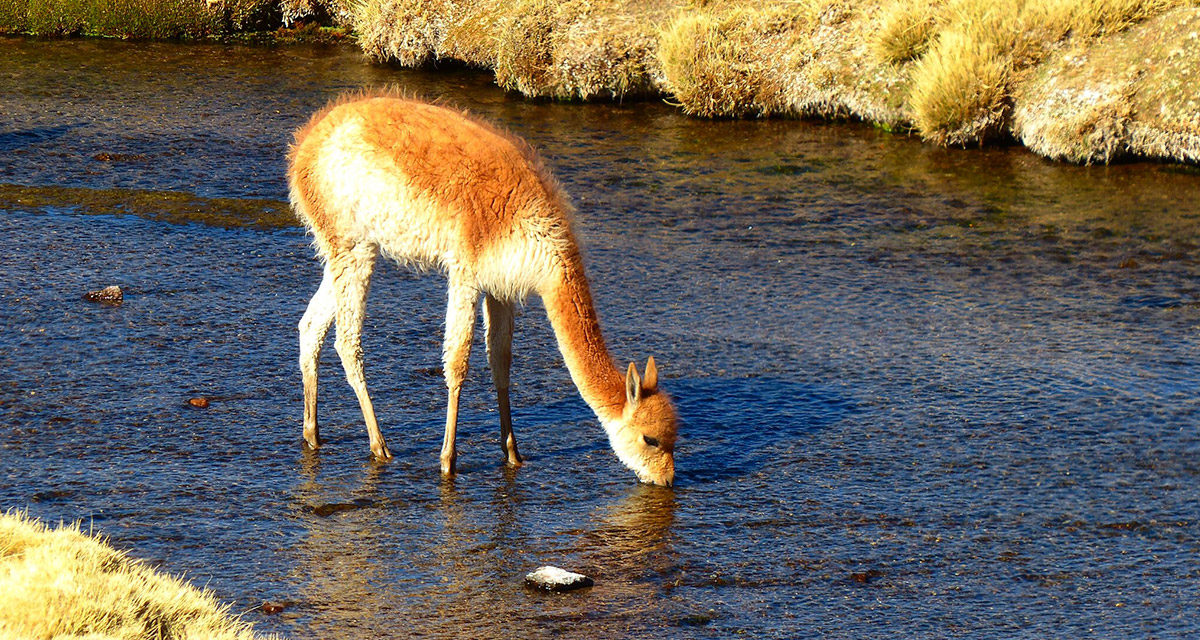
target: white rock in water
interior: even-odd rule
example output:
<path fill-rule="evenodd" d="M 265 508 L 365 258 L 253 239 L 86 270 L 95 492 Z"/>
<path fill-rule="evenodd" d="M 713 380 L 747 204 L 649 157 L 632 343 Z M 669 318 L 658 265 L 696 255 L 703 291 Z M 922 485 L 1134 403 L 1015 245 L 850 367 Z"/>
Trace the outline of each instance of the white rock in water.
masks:
<path fill-rule="evenodd" d="M 543 566 L 525 576 L 525 581 L 528 586 L 551 592 L 563 592 L 581 588 L 594 586 L 594 581 L 590 578 L 581 574 L 570 572 L 554 566 Z"/>

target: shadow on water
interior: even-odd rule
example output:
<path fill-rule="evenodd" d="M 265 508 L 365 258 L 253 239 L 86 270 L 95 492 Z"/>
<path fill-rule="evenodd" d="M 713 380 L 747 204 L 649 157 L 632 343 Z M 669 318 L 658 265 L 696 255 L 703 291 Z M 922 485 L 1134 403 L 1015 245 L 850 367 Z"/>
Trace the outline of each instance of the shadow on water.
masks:
<path fill-rule="evenodd" d="M 744 377 L 671 380 L 671 386 L 682 420 L 677 466 L 677 484 L 682 487 L 692 484 L 719 483 L 754 473 L 777 455 L 779 449 L 819 437 L 823 429 L 851 418 L 858 411 L 855 401 L 840 389 L 832 386 L 794 382 L 777 378 Z"/>

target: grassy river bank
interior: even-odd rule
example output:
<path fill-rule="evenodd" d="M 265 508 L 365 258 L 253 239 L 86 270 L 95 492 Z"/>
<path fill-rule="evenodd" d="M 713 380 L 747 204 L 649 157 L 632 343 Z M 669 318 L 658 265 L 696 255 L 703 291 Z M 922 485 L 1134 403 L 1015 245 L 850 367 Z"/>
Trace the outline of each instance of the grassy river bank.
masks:
<path fill-rule="evenodd" d="M 250 626 L 229 613 L 210 593 L 171 576 L 164 575 L 112 548 L 104 541 L 84 533 L 78 525 L 51 528 L 15 512 L 0 515 L 0 638 L 88 638 L 120 640 L 142 638 L 203 638 L 213 640 L 254 640 L 259 637 Z"/>
<path fill-rule="evenodd" d="M 232 38 L 254 32 L 271 42 L 307 36 L 335 39 L 351 32 L 369 58 L 413 67 L 451 61 L 492 70 L 498 85 L 529 97 L 568 100 L 664 99 L 690 114 L 703 117 L 807 117 L 859 119 L 889 130 L 914 133 L 935 145 L 958 146 L 1017 142 L 1046 157 L 1081 163 L 1102 163 L 1133 156 L 1193 163 L 1200 161 L 1200 19 L 1198 0 L 1047 0 L 994 3 L 983 0 L 805 0 L 756 4 L 742 0 L 169 0 L 0 0 L 0 32 L 46 35 L 90 35 L 139 38 Z M 335 26 L 317 31 L 316 23 Z"/>

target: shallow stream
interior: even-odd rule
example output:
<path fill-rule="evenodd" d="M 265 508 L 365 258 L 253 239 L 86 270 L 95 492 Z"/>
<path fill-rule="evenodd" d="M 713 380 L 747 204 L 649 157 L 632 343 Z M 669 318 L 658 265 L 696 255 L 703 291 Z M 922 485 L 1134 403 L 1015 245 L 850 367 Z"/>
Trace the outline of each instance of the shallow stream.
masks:
<path fill-rule="evenodd" d="M 52 522 L 80 520 L 138 558 L 209 588 L 263 630 L 297 638 L 598 638 L 1197 637 L 1200 629 L 1200 171 L 1168 165 L 1066 166 L 1014 149 L 944 150 L 851 123 L 695 120 L 663 104 L 575 105 L 532 102 L 504 95 L 485 74 L 462 70 L 412 71 L 369 65 L 351 50 L 0 39 L 0 504 Z M 539 301 L 531 300 L 516 323 L 513 417 L 526 466 L 505 469 L 482 344 L 477 341 L 460 424 L 459 476 L 444 483 L 437 473 L 445 390 L 438 373 L 445 281 L 386 266 L 373 281 L 365 339 L 368 381 L 395 461 L 372 462 L 357 405 L 331 348 L 323 354 L 321 419 L 328 445 L 315 454 L 302 448 L 296 325 L 321 276 L 307 238 L 287 214 L 283 168 L 291 132 L 340 91 L 389 83 L 470 109 L 523 135 L 540 150 L 575 201 L 590 279 L 610 346 L 621 363 L 653 355 L 683 417 L 675 489 L 640 486 L 612 454 L 603 433 L 570 382 Z M 544 563 L 590 574 L 596 587 L 554 597 L 525 590 L 522 575 Z M 126 291 L 120 307 L 85 302 L 81 295 L 114 283 Z"/>

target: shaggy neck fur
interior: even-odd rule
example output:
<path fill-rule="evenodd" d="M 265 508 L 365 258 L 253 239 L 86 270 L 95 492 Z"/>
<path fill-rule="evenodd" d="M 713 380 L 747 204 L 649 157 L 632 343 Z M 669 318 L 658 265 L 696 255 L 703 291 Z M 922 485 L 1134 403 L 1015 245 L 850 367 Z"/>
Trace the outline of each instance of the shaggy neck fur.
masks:
<path fill-rule="evenodd" d="M 555 278 L 540 293 L 566 365 L 582 397 L 606 427 L 621 418 L 625 401 L 624 378 L 614 364 L 605 344 L 578 251 L 571 251 L 561 262 L 561 277 Z"/>

